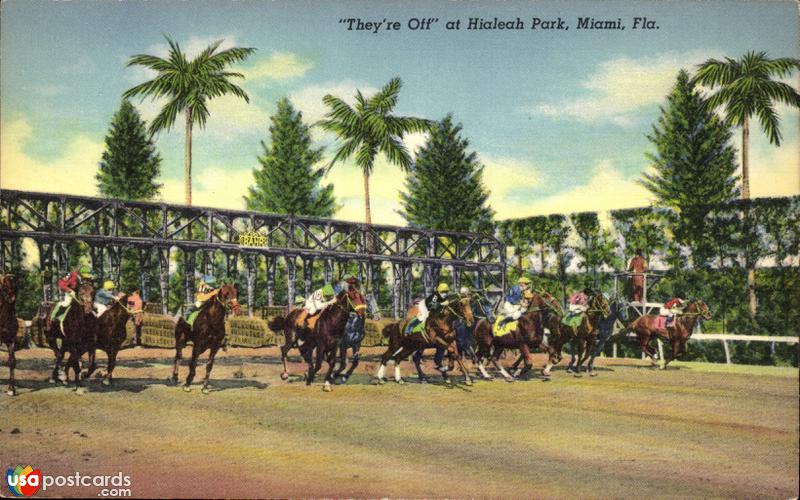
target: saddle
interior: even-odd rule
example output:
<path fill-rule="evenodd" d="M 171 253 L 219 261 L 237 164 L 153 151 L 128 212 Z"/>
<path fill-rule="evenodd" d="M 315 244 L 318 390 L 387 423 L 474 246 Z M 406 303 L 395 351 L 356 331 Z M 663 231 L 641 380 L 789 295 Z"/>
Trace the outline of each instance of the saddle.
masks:
<path fill-rule="evenodd" d="M 675 316 L 670 316 L 658 315 L 653 324 L 654 328 L 659 331 L 663 332 L 667 332 L 669 328 L 672 328 L 675 324 Z"/>
<path fill-rule="evenodd" d="M 576 314 L 568 314 L 563 317 L 561 323 L 574 329 L 578 328 L 581 324 L 585 316 L 585 313 L 578 313 Z"/>
<path fill-rule="evenodd" d="M 498 316 L 497 320 L 493 324 L 492 332 L 494 337 L 501 337 L 507 335 L 516 330 L 518 324 L 518 320 L 509 321 L 503 324 L 504 316 Z"/>
<path fill-rule="evenodd" d="M 315 315 L 309 318 L 307 311 L 303 310 L 303 313 L 298 315 L 295 321 L 295 328 L 300 330 L 307 326 L 312 331 L 315 327 L 316 323 L 321 315 L 322 311 L 318 311 Z M 309 320 L 306 323 L 306 318 Z"/>

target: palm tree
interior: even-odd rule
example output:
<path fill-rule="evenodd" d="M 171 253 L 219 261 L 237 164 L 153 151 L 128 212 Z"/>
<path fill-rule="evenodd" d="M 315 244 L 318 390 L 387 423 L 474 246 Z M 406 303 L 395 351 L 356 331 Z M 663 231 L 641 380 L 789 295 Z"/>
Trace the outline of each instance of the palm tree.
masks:
<path fill-rule="evenodd" d="M 410 170 L 412 163 L 411 156 L 402 141 L 403 135 L 410 132 L 428 131 L 434 122 L 428 120 L 412 117 L 398 117 L 391 114 L 397 103 L 399 92 L 402 84 L 400 79 L 395 77 L 378 92 L 367 100 L 358 89 L 355 95 L 355 109 L 341 99 L 327 94 L 322 101 L 331 108 L 325 118 L 318 123 L 323 129 L 335 133 L 341 141 L 328 167 L 329 170 L 336 163 L 344 160 L 355 154 L 355 163 L 362 170 L 364 181 L 365 205 L 365 223 L 371 224 L 369 181 L 377 155 L 382 152 L 390 162 L 397 165 L 404 171 Z"/>
<path fill-rule="evenodd" d="M 708 102 L 711 107 L 725 106 L 727 119 L 733 126 L 742 126 L 742 199 L 750 199 L 749 178 L 749 120 L 751 116 L 757 115 L 764 133 L 768 136 L 770 143 L 780 146 L 781 135 L 780 128 L 780 119 L 775 110 L 775 103 L 780 102 L 796 107 L 800 107 L 800 94 L 788 84 L 771 79 L 787 76 L 795 69 L 800 69 L 800 59 L 790 58 L 768 59 L 765 52 L 757 53 L 750 51 L 738 60 L 726 57 L 724 62 L 712 58 L 700 65 L 694 80 L 700 84 L 720 88 L 717 92 L 711 95 Z"/>
<path fill-rule="evenodd" d="M 709 105 L 713 108 L 724 105 L 727 119 L 733 126 L 742 126 L 742 199 L 750 199 L 749 157 L 749 118 L 755 114 L 761 123 L 761 127 L 771 143 L 780 146 L 781 135 L 780 128 L 780 119 L 775 109 L 775 103 L 781 102 L 794 107 L 800 107 L 800 94 L 788 84 L 771 79 L 774 77 L 781 78 L 800 68 L 800 60 L 793 58 L 769 59 L 764 51 L 757 53 L 750 51 L 738 60 L 727 58 L 723 61 L 711 59 L 700 65 L 694 81 L 703 85 L 720 88 L 709 99 Z M 749 310 L 752 317 L 756 314 L 757 307 L 755 277 L 755 264 L 749 257 L 746 262 L 749 296 Z M 749 219 L 747 211 L 744 216 Z"/>
<path fill-rule="evenodd" d="M 179 112 L 183 112 L 185 120 L 185 139 L 184 162 L 185 186 L 185 205 L 191 206 L 192 124 L 197 124 L 203 129 L 209 115 L 206 101 L 229 93 L 239 97 L 249 103 L 249 97 L 242 88 L 230 82 L 229 78 L 243 78 L 243 74 L 226 71 L 226 67 L 234 63 L 242 61 L 257 49 L 236 47 L 216 52 L 223 40 L 212 43 L 190 62 L 181 50 L 178 44 L 165 35 L 171 50 L 166 59 L 146 54 L 135 55 L 128 61 L 127 66 L 140 65 L 157 72 L 157 77 L 131 88 L 123 94 L 124 99 L 139 95 L 143 97 L 148 96 L 154 100 L 167 97 L 168 101 L 164 106 L 149 127 L 151 135 L 163 129 L 171 129 Z"/>

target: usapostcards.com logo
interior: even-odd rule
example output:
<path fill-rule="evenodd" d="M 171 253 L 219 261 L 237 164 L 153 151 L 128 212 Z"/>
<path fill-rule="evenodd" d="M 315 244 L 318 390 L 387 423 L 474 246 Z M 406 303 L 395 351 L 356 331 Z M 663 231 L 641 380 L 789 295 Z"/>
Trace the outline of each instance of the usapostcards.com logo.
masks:
<path fill-rule="evenodd" d="M 122 497 L 131 496 L 131 481 L 130 477 L 121 473 L 112 476 L 106 475 L 83 475 L 78 472 L 68 476 L 57 476 L 43 475 L 40 469 L 34 469 L 30 465 L 24 467 L 18 465 L 13 469 L 7 469 L 6 480 L 10 492 L 17 497 L 29 497 L 35 494 L 40 488 L 44 491 L 53 486 L 62 487 L 89 487 L 94 486 L 103 488 L 98 493 L 98 497 Z M 128 488 L 119 488 L 123 486 Z"/>
<path fill-rule="evenodd" d="M 13 469 L 9 468 L 6 475 L 8 487 L 11 493 L 17 497 L 24 496 L 28 497 L 34 495 L 39 489 L 42 483 L 42 474 L 40 469 L 34 469 L 29 465 L 25 467 L 18 465 Z"/>

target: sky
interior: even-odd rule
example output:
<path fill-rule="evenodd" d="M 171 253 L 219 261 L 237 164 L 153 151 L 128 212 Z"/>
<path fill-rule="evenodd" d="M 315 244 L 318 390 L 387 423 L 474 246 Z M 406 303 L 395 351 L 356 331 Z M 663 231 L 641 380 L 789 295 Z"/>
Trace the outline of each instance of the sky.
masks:
<path fill-rule="evenodd" d="M 403 83 L 395 113 L 438 120 L 451 113 L 485 168 L 484 180 L 491 193 L 489 202 L 499 219 L 553 213 L 651 205 L 651 194 L 636 182 L 650 168 L 645 153 L 654 151 L 647 138 L 681 67 L 691 71 L 708 58 L 739 57 L 748 51 L 766 51 L 770 57 L 798 57 L 798 5 L 792 1 L 559 1 L 555 2 L 423 0 L 415 1 L 261 1 L 5 0 L 0 6 L 0 188 L 97 195 L 95 176 L 110 122 L 125 90 L 152 77 L 145 69 L 125 66 L 133 54 L 167 55 L 166 33 L 192 56 L 214 40 L 223 40 L 223 46 L 255 47 L 256 53 L 235 68 L 246 76 L 239 83 L 250 95 L 250 104 L 231 96 L 212 100 L 207 128 L 195 131 L 193 142 L 193 204 L 243 209 L 242 196 L 254 182 L 252 175 L 278 99 L 287 96 L 310 124 L 324 116 L 323 95 L 331 94 L 351 101 L 356 88 L 369 95 L 398 75 Z M 780 148 L 771 145 L 755 125 L 751 133 L 751 188 L 753 197 L 800 195 L 800 114 L 779 105 L 784 140 Z M 373 222 L 401 225 L 399 195 L 405 174 L 380 157 L 370 184 Z M 155 137 L 162 159 L 162 200 L 183 203 L 183 125 L 180 119 L 174 128 Z M 363 177 L 351 160 L 335 166 L 323 183 L 332 183 L 340 208 L 336 219 L 364 220 Z M 475 18 L 523 21 L 524 30 L 466 30 L 467 21 Z M 621 21 L 625 30 L 578 30 L 578 17 Z M 312 136 L 330 158 L 336 144 L 334 137 L 314 127 Z M 351 30 L 340 19 L 384 22 L 378 32 Z M 534 16 L 546 21 L 562 19 L 569 30 L 530 30 Z M 159 102 L 133 101 L 148 122 L 159 112 Z M 634 16 L 654 21 L 658 29 L 633 29 Z M 412 152 L 426 141 L 422 133 L 404 138 Z M 428 30 L 412 29 L 415 19 L 437 19 Z M 446 29 L 449 21 L 460 20 L 461 30 Z M 390 20 L 400 23 L 398 31 L 385 29 Z M 798 87 L 798 74 L 785 81 Z M 733 144 L 740 149 L 739 130 Z"/>

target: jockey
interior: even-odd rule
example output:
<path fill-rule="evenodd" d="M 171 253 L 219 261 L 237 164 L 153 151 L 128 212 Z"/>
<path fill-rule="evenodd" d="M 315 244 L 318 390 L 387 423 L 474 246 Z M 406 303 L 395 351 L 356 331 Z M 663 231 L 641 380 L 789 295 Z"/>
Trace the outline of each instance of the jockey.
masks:
<path fill-rule="evenodd" d="M 660 312 L 663 315 L 667 316 L 666 326 L 671 326 L 674 322 L 675 318 L 678 314 L 682 313 L 684 305 L 684 301 L 678 297 L 674 297 L 665 302 Z"/>
<path fill-rule="evenodd" d="M 306 300 L 305 305 L 305 309 L 307 313 L 306 319 L 315 315 L 336 301 L 336 296 L 340 293 L 342 288 L 339 283 L 332 284 L 328 283 L 321 288 L 312 293 Z"/>
<path fill-rule="evenodd" d="M 195 302 L 184 311 L 184 319 L 188 320 L 192 313 L 200 309 L 203 305 L 206 302 L 217 294 L 218 290 L 215 289 L 216 285 L 216 281 L 214 277 L 210 275 L 205 275 L 200 281 L 195 296 Z"/>
<path fill-rule="evenodd" d="M 83 266 L 77 271 L 72 271 L 57 281 L 58 288 L 63 291 L 65 295 L 64 300 L 56 305 L 51 314 L 51 319 L 55 319 L 66 308 L 71 304 L 72 300 L 77 300 L 75 291 L 83 280 L 89 280 L 93 279 L 90 266 Z"/>
<path fill-rule="evenodd" d="M 113 292 L 115 285 L 112 280 L 106 280 L 103 285 L 103 288 L 97 291 L 95 295 L 94 312 L 95 316 L 99 318 L 107 309 L 110 303 L 115 299 L 115 295 Z"/>
<path fill-rule="evenodd" d="M 524 312 L 523 307 L 523 300 L 529 293 L 531 282 L 532 281 L 528 278 L 524 276 L 518 279 L 518 284 L 512 287 L 506 296 L 502 311 L 505 316 L 501 321 L 501 325 L 502 325 L 510 321 L 518 320 Z"/>
<path fill-rule="evenodd" d="M 414 328 L 421 324 L 425 324 L 430 312 L 434 312 L 437 311 L 449 303 L 445 300 L 445 296 L 449 291 L 449 286 L 445 283 L 440 283 L 433 293 L 417 304 L 418 312 L 417 316 L 407 325 L 406 332 L 408 334 L 412 333 Z"/>
<path fill-rule="evenodd" d="M 589 297 L 592 293 L 591 289 L 587 288 L 575 294 L 569 298 L 568 311 L 570 315 L 575 315 L 583 313 L 588 310 L 588 303 Z"/>

